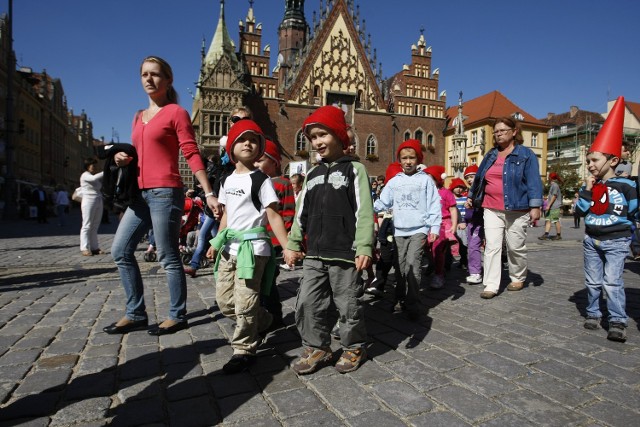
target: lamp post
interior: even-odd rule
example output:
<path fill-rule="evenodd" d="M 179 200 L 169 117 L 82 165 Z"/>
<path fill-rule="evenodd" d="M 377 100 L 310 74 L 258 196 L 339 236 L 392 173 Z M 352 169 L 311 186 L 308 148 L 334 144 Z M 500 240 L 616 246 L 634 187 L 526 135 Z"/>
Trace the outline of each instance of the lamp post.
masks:
<path fill-rule="evenodd" d="M 6 167 L 3 199 L 5 203 L 3 211 L 3 219 L 12 219 L 17 217 L 17 207 L 15 193 L 16 186 L 13 163 L 14 139 L 15 130 L 14 115 L 14 94 L 13 79 L 15 71 L 15 58 L 13 50 L 13 36 L 12 32 L 13 16 L 13 0 L 8 0 L 8 16 L 6 28 L 7 30 L 7 71 L 7 80 L 6 78 L 7 88 L 5 126 L 5 157 Z"/>

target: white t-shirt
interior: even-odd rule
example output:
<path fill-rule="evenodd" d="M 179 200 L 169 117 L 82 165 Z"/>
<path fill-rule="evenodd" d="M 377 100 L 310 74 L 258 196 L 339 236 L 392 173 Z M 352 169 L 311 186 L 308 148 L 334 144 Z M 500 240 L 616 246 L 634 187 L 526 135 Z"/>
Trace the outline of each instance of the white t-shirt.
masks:
<path fill-rule="evenodd" d="M 238 231 L 243 231 L 262 226 L 266 226 L 268 219 L 266 213 L 266 207 L 273 203 L 278 201 L 271 179 L 265 179 L 260 188 L 258 195 L 260 202 L 259 211 L 254 205 L 251 194 L 252 182 L 251 175 L 259 171 L 243 174 L 239 174 L 234 171 L 231 175 L 227 177 L 219 192 L 219 202 L 225 205 L 227 224 L 227 228 Z M 270 244 L 263 240 L 252 240 L 254 255 L 271 256 Z M 227 242 L 224 250 L 233 255 L 237 254 L 239 242 Z"/>

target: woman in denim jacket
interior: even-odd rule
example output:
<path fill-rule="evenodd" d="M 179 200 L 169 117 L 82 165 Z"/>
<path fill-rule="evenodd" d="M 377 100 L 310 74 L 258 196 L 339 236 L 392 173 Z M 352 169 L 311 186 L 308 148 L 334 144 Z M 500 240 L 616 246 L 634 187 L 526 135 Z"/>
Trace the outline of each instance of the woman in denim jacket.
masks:
<path fill-rule="evenodd" d="M 526 236 L 529 222 L 540 219 L 543 189 L 537 157 L 532 150 L 522 145 L 523 139 L 520 130 L 514 120 L 508 117 L 497 118 L 494 127 L 494 148 L 484 157 L 468 195 L 466 206 L 471 207 L 475 199 L 476 206 L 484 208 L 484 225 L 486 242 L 484 256 L 484 270 L 482 298 L 489 299 L 497 295 L 500 286 L 501 272 L 501 261 L 503 238 L 506 234 L 506 245 L 511 283 L 507 286 L 507 290 L 518 291 L 523 288 L 527 273 L 527 259 Z"/>

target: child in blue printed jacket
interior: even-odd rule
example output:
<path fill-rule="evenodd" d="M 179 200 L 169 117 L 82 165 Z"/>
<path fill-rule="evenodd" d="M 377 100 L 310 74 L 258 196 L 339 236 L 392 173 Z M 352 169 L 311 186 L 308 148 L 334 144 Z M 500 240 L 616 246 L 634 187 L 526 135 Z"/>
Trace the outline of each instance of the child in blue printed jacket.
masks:
<path fill-rule="evenodd" d="M 620 161 L 624 112 L 624 98 L 619 97 L 587 155 L 587 166 L 591 175 L 586 180 L 586 184 L 580 191 L 576 209 L 585 216 L 584 260 L 585 282 L 588 295 L 587 318 L 584 324 L 585 329 L 595 330 L 599 328 L 602 315 L 600 309 L 600 297 L 603 289 L 606 295 L 609 328 L 607 339 L 622 342 L 626 341 L 627 316 L 625 310 L 625 294 L 622 276 L 631 238 L 632 224 L 638 213 L 638 194 L 635 182 L 626 178 L 616 177 L 615 168 Z"/>

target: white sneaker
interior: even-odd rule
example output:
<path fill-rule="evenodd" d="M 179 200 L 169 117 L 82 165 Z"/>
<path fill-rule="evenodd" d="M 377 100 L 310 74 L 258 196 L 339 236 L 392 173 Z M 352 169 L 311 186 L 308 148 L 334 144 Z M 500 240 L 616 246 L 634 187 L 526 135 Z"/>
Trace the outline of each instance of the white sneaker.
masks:
<path fill-rule="evenodd" d="M 482 283 L 482 276 L 479 274 L 471 274 L 466 278 L 466 282 L 469 284 L 478 284 Z"/>
<path fill-rule="evenodd" d="M 291 267 L 285 263 L 283 263 L 278 267 L 284 270 L 290 271 L 294 269 L 295 269 L 295 267 Z"/>

